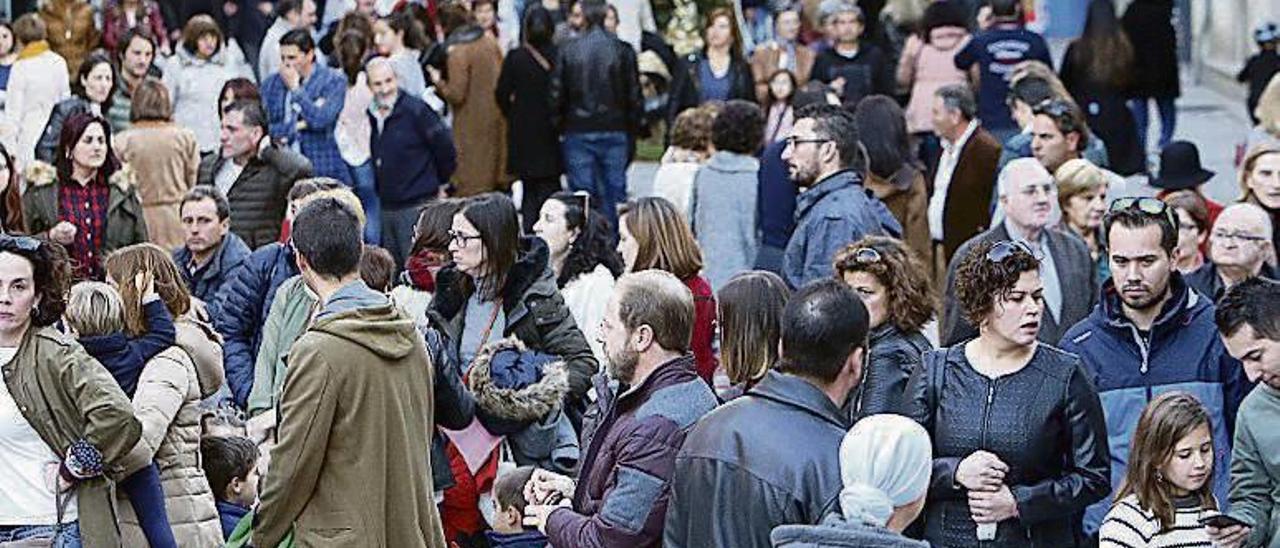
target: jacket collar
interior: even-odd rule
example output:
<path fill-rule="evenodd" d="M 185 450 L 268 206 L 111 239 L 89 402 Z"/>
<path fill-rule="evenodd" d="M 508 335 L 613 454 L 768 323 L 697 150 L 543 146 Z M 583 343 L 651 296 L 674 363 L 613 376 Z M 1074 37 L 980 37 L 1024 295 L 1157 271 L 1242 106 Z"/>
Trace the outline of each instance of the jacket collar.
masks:
<path fill-rule="evenodd" d="M 810 188 L 799 195 L 795 214 L 797 219 L 803 218 L 805 214 L 825 197 L 837 191 L 848 188 L 856 190 L 862 190 L 862 176 L 857 172 L 851 169 L 846 169 L 837 172 L 823 179 Z"/>
<path fill-rule="evenodd" d="M 621 386 L 622 392 L 616 400 L 620 411 L 647 400 L 650 395 L 659 390 L 673 385 L 697 379 L 695 371 L 695 359 L 690 353 L 659 365 L 640 385 L 633 387 Z"/>
<path fill-rule="evenodd" d="M 727 172 L 749 172 L 754 173 L 759 170 L 759 160 L 753 156 L 733 153 L 729 152 L 720 151 L 713 154 L 710 158 L 707 164 L 708 168 L 718 171 Z"/>
<path fill-rule="evenodd" d="M 43 53 L 50 51 L 50 47 L 47 41 L 41 40 L 26 45 L 19 53 L 17 60 L 33 58 Z"/>
<path fill-rule="evenodd" d="M 816 386 L 808 381 L 797 376 L 783 373 L 770 369 L 759 383 L 747 391 L 747 395 L 766 399 L 803 410 L 821 419 L 845 429 L 848 427 L 847 420 L 841 410 Z"/>
<path fill-rule="evenodd" d="M 1169 283 L 1170 299 L 1166 301 L 1160 313 L 1152 325 L 1152 331 L 1167 325 L 1173 328 L 1176 324 L 1189 322 L 1188 315 L 1201 304 L 1202 297 L 1188 286 L 1180 273 L 1173 272 Z M 1104 283 L 1101 301 L 1098 306 L 1107 325 L 1118 328 L 1127 328 L 1133 324 L 1124 314 L 1121 300 L 1112 277 Z"/>
<path fill-rule="evenodd" d="M 446 44 L 450 46 L 459 44 L 463 44 L 473 42 L 481 38 L 484 34 L 485 30 L 479 26 L 474 24 L 468 24 L 454 30 L 446 39 Z"/>
<path fill-rule="evenodd" d="M 208 263 L 201 271 L 201 278 L 211 278 L 223 272 L 223 264 L 229 249 L 243 247 L 247 255 L 248 250 L 247 246 L 239 236 L 232 232 L 228 231 L 219 245 L 218 249 Z M 182 249 L 188 253 L 188 257 L 191 255 L 185 246 Z"/>
<path fill-rule="evenodd" d="M 521 302 L 523 296 L 537 281 L 550 276 L 551 288 L 555 287 L 554 278 L 548 269 L 549 259 L 549 251 L 545 243 L 538 237 L 521 237 L 520 245 L 521 249 L 516 262 L 510 270 L 502 294 L 504 310 L 508 313 L 508 325 L 514 324 L 519 318 L 510 313 Z M 457 270 L 455 263 L 449 263 L 435 275 L 437 291 L 433 299 L 431 308 L 447 320 L 455 317 L 462 308 L 473 290 L 464 290 L 464 279 L 467 275 Z"/>

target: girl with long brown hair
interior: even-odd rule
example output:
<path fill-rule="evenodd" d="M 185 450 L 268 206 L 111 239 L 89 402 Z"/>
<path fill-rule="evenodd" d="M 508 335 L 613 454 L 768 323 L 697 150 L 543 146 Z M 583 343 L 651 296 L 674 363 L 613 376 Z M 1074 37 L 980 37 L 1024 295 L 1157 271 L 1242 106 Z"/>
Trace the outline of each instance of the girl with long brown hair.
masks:
<path fill-rule="evenodd" d="M 1157 397 L 1144 409 L 1133 437 L 1126 475 L 1115 496 L 1115 502 L 1099 530 L 1100 546 L 1197 547 L 1212 546 L 1205 527 L 1198 521 L 1203 512 L 1216 512 L 1218 506 L 1212 491 L 1215 455 L 1209 412 L 1197 399 L 1187 393 L 1171 392 Z"/>

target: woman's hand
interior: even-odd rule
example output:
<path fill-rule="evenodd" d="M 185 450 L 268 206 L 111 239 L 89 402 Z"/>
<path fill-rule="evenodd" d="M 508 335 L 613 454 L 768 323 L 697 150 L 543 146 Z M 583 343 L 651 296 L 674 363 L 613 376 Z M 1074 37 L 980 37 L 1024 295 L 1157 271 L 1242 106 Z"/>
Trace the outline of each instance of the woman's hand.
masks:
<path fill-rule="evenodd" d="M 968 494 L 969 506 L 972 518 L 978 523 L 995 523 L 1009 519 L 1015 518 L 1019 515 L 1016 501 L 1007 485 L 1001 485 L 997 491 L 981 491 L 971 490 Z"/>
<path fill-rule="evenodd" d="M 437 83 L 443 80 L 441 71 L 437 68 L 428 64 L 425 68 L 426 68 L 428 76 L 430 82 Z"/>
<path fill-rule="evenodd" d="M 971 491 L 996 491 L 1002 487 L 1005 475 L 1009 470 L 1008 465 L 1004 463 L 995 454 L 982 450 L 978 450 L 964 458 L 957 467 L 955 475 L 955 482 L 961 486 Z"/>
<path fill-rule="evenodd" d="M 74 242 L 74 239 L 77 233 L 77 227 L 73 224 L 67 221 L 60 221 L 52 228 L 48 232 L 50 239 L 62 245 L 69 245 Z"/>

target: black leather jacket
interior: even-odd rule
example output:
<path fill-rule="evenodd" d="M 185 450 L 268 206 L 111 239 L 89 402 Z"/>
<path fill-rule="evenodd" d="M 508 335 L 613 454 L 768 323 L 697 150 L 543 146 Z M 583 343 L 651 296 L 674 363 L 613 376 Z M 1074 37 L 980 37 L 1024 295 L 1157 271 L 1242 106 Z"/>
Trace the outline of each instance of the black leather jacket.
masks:
<path fill-rule="evenodd" d="M 770 534 L 774 527 L 785 524 L 818 524 L 825 515 L 838 511 L 838 497 L 842 487 L 838 458 L 839 446 L 849 426 L 842 412 L 819 388 L 802 378 L 770 370 L 762 380 L 744 394 L 703 417 L 686 437 L 677 457 L 664 530 L 665 548 L 733 548 L 770 546 Z"/>
<path fill-rule="evenodd" d="M 936 547 L 1069 547 L 1081 545 L 1081 515 L 1086 506 L 1110 494 L 1110 466 L 1106 426 L 1099 398 L 1078 357 L 1042 343 L 1023 369 L 992 380 L 976 371 L 966 359 L 963 344 L 925 354 L 924 363 L 913 375 L 908 388 L 908 414 L 930 431 L 935 455 L 932 476 L 924 517 L 924 539 Z M 959 461 L 978 450 L 991 451 L 1010 467 L 1005 479 L 1017 503 L 1020 517 L 999 522 L 995 541 L 979 543 L 968 507 L 966 490 L 955 482 Z"/>
<path fill-rule="evenodd" d="M 920 331 L 904 332 L 887 321 L 873 330 L 870 335 L 870 355 L 863 373 L 862 381 L 849 399 L 846 408 L 852 423 L 871 415 L 900 412 L 906 402 L 905 396 L 908 383 L 912 373 L 921 363 L 923 353 L 933 349 L 932 345 Z"/>
<path fill-rule="evenodd" d="M 636 54 L 631 46 L 598 27 L 593 27 L 579 37 L 563 44 L 559 50 L 552 73 L 548 92 L 554 123 L 564 133 L 603 132 L 623 131 L 633 135 L 639 130 L 643 114 L 643 100 L 640 87 Z"/>

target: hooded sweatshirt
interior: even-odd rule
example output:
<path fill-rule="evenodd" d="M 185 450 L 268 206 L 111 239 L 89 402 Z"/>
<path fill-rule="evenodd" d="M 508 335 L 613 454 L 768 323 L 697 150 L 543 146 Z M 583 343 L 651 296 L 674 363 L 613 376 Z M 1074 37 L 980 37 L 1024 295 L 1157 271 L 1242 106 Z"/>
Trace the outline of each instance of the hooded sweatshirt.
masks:
<path fill-rule="evenodd" d="M 276 546 L 292 526 L 298 545 L 359 545 L 408 547 L 445 546 L 432 492 L 429 433 L 434 422 L 432 369 L 424 343 L 412 320 L 400 313 L 386 297 L 369 289 L 361 280 L 346 285 L 326 299 L 314 323 L 293 346 L 279 407 L 278 443 L 272 454 L 273 467 L 264 485 L 254 536 L 254 546 Z"/>

